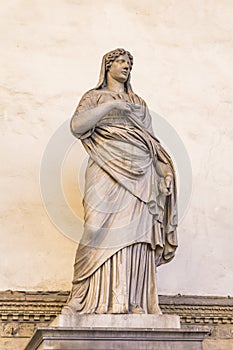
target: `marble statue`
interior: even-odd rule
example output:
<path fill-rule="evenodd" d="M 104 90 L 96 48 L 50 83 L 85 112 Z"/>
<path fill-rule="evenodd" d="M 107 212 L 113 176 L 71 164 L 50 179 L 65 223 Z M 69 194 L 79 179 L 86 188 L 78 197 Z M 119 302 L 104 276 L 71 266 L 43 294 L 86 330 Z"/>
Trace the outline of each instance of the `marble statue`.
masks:
<path fill-rule="evenodd" d="M 171 159 L 154 134 L 149 110 L 144 100 L 133 92 L 130 81 L 133 58 L 129 52 L 123 49 L 116 49 L 103 56 L 99 82 L 96 87 L 86 92 L 79 103 L 71 121 L 71 130 L 74 136 L 80 139 L 89 156 L 85 177 L 84 210 L 84 232 L 76 254 L 74 269 L 73 287 L 66 305 L 63 309 L 62 314 L 132 314 L 160 314 L 157 291 L 156 274 L 157 266 L 169 262 L 174 256 L 177 245 L 176 231 L 177 223 L 177 201 L 175 172 Z"/>

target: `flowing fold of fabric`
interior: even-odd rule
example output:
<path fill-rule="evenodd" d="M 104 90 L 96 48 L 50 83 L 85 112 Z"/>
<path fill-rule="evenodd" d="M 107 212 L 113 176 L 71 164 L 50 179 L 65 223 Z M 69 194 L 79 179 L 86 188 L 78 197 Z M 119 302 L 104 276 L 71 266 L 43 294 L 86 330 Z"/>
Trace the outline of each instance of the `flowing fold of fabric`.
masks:
<path fill-rule="evenodd" d="M 96 313 L 104 314 L 109 313 L 113 314 L 124 313 L 129 313 L 133 312 L 140 313 L 161 314 L 158 302 L 156 279 L 155 252 L 147 243 L 137 243 L 129 246 L 120 250 L 104 263 L 89 277 L 82 281 L 73 284 L 72 297 L 68 305 L 74 309 L 77 313 Z"/>

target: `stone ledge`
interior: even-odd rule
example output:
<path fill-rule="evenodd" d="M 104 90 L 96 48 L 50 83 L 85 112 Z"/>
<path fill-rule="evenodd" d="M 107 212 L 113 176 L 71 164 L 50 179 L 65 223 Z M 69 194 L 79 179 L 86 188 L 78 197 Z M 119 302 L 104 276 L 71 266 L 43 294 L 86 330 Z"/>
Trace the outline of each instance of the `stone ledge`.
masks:
<path fill-rule="evenodd" d="M 166 329 L 158 329 L 154 330 L 150 329 L 128 329 L 116 328 L 112 329 L 100 328 L 82 328 L 82 329 L 51 327 L 46 328 L 39 328 L 33 336 L 24 350 L 68 350 L 66 349 L 73 350 L 98 350 L 103 349 L 114 350 L 118 349 L 133 350 L 150 350 L 154 349 L 159 350 L 201 350 L 204 337 L 208 334 L 208 330 L 204 330 L 194 329 L 190 330 Z"/>
<path fill-rule="evenodd" d="M 174 296 L 162 295 L 159 296 L 160 303 L 164 304 L 165 305 L 191 305 L 196 306 L 194 305 L 201 306 L 222 306 L 233 307 L 233 297 L 228 296 L 224 297 L 214 296 L 202 296 L 182 295 L 179 294 Z"/>

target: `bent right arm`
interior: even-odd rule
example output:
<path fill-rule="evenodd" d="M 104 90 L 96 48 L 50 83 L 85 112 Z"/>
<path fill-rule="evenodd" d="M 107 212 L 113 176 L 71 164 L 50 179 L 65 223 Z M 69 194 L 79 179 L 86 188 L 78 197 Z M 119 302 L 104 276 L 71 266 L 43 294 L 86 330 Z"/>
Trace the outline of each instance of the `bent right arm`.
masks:
<path fill-rule="evenodd" d="M 71 129 L 73 133 L 82 135 L 83 134 L 94 127 L 102 117 L 109 113 L 112 109 L 121 109 L 126 111 L 130 111 L 130 107 L 128 103 L 124 102 L 113 101 L 105 103 L 104 103 L 96 107 L 80 111 L 81 112 L 75 112 L 72 118 L 71 123 Z"/>

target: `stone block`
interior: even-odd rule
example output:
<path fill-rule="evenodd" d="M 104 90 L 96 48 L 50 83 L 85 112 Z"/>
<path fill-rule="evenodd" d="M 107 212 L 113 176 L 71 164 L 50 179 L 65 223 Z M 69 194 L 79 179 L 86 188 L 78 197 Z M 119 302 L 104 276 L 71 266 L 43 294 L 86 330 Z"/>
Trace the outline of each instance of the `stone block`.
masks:
<path fill-rule="evenodd" d="M 175 315 L 79 315 L 71 316 L 61 315 L 48 327 L 39 327 L 24 350 L 118 350 L 122 349 L 129 350 L 202 350 L 202 342 L 208 331 L 196 328 L 190 329 L 180 329 L 179 317 Z"/>
<path fill-rule="evenodd" d="M 136 314 L 85 314 L 80 315 L 60 315 L 49 325 L 56 328 L 56 326 L 63 327 L 74 327 L 78 328 L 82 327 L 89 327 L 118 328 L 147 328 L 154 329 L 158 328 L 167 329 L 171 329 L 180 328 L 180 317 L 177 315 L 166 315 L 149 314 L 145 315 L 141 314 L 136 315 Z"/>
<path fill-rule="evenodd" d="M 39 328 L 34 335 L 24 350 L 110 350 L 187 350 L 202 350 L 202 342 L 204 337 L 207 332 L 198 330 L 166 329 L 156 329 L 152 330 L 148 329 L 122 329 L 124 328 L 112 329 L 90 328 L 88 329 L 54 328 Z"/>
<path fill-rule="evenodd" d="M 233 339 L 206 339 L 203 343 L 203 350 L 233 350 Z"/>

